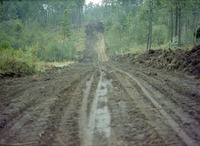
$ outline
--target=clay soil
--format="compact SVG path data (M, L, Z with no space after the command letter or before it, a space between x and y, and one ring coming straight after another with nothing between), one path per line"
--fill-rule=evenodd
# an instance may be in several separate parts
M120 146L131 145L187 145L196 146L200 145L200 81L181 72L169 72L164 70L135 66L129 64L121 63L109 60L105 53L104 36L100 34L89 48L96 50L97 56L95 60L82 63L78 63L62 68L55 68L45 73L17 78L12 78L0 79L0 145L31 145L35 146L40 145L53 145L57 146L74 145L92 146L113 145Z

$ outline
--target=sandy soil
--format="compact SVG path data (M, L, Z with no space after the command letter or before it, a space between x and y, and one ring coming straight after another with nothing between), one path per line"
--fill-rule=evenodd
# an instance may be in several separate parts
M183 74L169 72L148 68L139 68L135 66L108 61L105 51L103 36L101 34L91 47L96 50L99 56L96 61L84 63L79 63L62 68L55 68L45 73L17 78L0 79L0 145L53 145L57 146L72 145L94 146L107 145L117 145L121 146L130 145L189 145L196 146L200 145L200 82Z

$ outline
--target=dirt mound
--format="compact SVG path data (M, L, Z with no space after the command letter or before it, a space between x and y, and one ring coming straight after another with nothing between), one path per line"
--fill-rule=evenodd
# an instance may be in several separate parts
M104 32L104 28L103 23L99 21L100 22L92 22L87 25L86 24L86 28L85 32L87 35L91 35L91 36L95 34L95 32L102 33Z
M180 49L173 50L169 48L170 49L166 49L162 50L163 49L155 50L151 50L147 53L141 54L127 54L123 56L117 56L113 57L113 59L119 62L125 62L130 63L141 66L158 68L159 69L166 69L172 71L182 71L191 75L194 75L200 78L200 45L195 47L191 50L189 51L187 51Z
M85 31L86 37L85 44L85 48L83 52L82 51L79 58L79 62L94 62L96 59L97 61L98 55L96 51L96 47L97 49L98 47L97 45L100 39L99 38L99 34L102 34L104 31L104 27L102 22L93 22L86 25Z
M186 52L188 53L186 54L188 59L187 61L189 65L188 67L188 71L193 74L196 75L198 75L200 78L200 46L198 46L194 47L190 52Z
M135 57L139 54L133 54L127 53L129 54L121 55L111 56L111 59L117 61L117 62L126 63L133 63L133 61L137 58Z

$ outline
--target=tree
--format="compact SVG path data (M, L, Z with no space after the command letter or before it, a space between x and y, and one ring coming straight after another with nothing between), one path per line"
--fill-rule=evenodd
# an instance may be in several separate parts
M0 0L0 23L3 19L3 0Z
M179 25L179 29L178 33L179 31L178 36L178 45L180 48L181 44L181 24L182 26L181 21L181 8L179 8L178 11Z
M62 58L63 51L63 47L65 43L65 39L68 38L70 38L71 34L71 24L69 19L67 10L65 10L64 15L64 16L63 20L61 24L62 24L62 28L63 38L61 47L59 61L61 61L63 57Z
M18 22L15 26L16 37L17 41L17 47L19 50L19 44L20 46L19 41L21 36L22 30L22 25L19 23Z
M178 21L179 17L178 19L179 15L178 16L179 9L178 4L179 0L176 0L176 4L175 13L175 38L178 34Z
M147 47L146 51L147 51L151 50L152 40L152 26L153 12L153 0L149 0L149 29L148 36Z

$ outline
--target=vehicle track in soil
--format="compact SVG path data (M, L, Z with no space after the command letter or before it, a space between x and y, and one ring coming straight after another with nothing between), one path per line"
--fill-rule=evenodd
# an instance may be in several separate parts
M165 124L169 126L175 132L177 136L179 136L185 144L190 145L199 145L199 133L200 135L199 129L200 127L199 122L194 119L193 119L179 108L177 109L175 105L171 102L168 102L164 100L163 96L160 92L155 89L153 89L151 85L145 83L147 82L140 80L140 81L132 75L119 69L115 68L114 69L114 70L124 75L128 76L129 80L131 79L131 80L136 83L131 83L131 81L125 80L124 77L122 78L119 77L119 80L123 85L125 87L128 94L132 99L137 101L138 105L142 112L148 116L150 115L150 118L152 122L152 126L156 126L157 132L164 138L168 137L166 136L173 133L167 129L169 129L169 128L161 126ZM176 117L177 120L181 120L181 123L180 121L176 122L166 111L168 110L173 111L178 118ZM137 96L134 95L137 88L140 88L137 90L141 90L140 92L144 95L146 99L142 99L141 97ZM153 119L152 114L157 116L160 117L157 122L153 121ZM147 106L151 102L153 106L153 108ZM184 125L186 123L190 125L190 127L184 127ZM153 112L155 112L154 114L148 111L152 111L155 109L158 110ZM162 106L168 106L165 110ZM145 103L146 101L144 100L148 100L149 103ZM135 89L130 88L135 86ZM161 101L161 104L159 104L159 101ZM164 135L163 131L165 131ZM185 133L188 132L189 134ZM132 84L133 86L130 85ZM159 113L156 112L158 111Z
M0 87L1 87L0 96L0 145L57 145L61 146L70 145L96 146L103 145L186 145L200 145L200 107L200 92L199 90L200 86L199 82L179 74L171 73L165 73L161 71L152 69L140 68L109 61L105 53L105 42L102 34L98 34L97 39L93 46L97 51L99 60L92 63L80 63L61 69L55 69L43 74L13 79L9 79L1 80Z
M10 98L10 102L3 100L6 98L1 93L2 104L1 108L3 109L0 113L1 114L0 119L0 144L7 145L23 144L40 143L40 141L44 139L47 141L46 138L43 138L43 135L47 133L48 130L52 132L55 127L52 127L52 122L59 119L60 112L56 109L62 109L62 104L59 103L59 107L53 107L59 101L61 96L67 91L71 89L71 87L73 91L73 85L76 85L82 77L86 75L94 69L93 68L92 64L84 65L73 66L72 70L66 69L56 69L56 72L50 72L49 77L47 77L48 75L41 76L38 81L33 81L36 82L37 86L31 84L32 82L28 83L22 80L21 86L26 87L32 86L14 98ZM72 72L76 73L76 72L81 70L80 74L73 74ZM16 93L17 88L12 91ZM17 81L13 80L14 81L8 81L14 83ZM4 85L7 86L7 80ZM54 79L56 75L57 79ZM33 80L36 77L32 77ZM55 110L58 113L54 113ZM57 122L54 126L56 126ZM5 103L2 102L5 101Z

